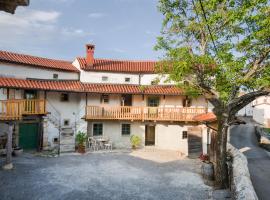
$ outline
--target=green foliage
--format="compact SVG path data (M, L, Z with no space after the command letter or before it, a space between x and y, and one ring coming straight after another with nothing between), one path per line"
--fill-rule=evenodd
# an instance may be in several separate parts
M161 36L157 38L156 50L165 50L164 59L158 67L161 74L169 73L169 79L176 82L180 87L184 87L187 93L191 95L214 91L220 101L225 105L231 100L232 94L235 89L244 87L249 91L265 88L270 86L270 67L269 63L270 39L270 4L268 0L204 0L200 2L199 0L160 0L158 7L164 17L162 26ZM251 73L256 63L258 66L255 72Z
M142 141L140 137L136 135L131 135L130 140L131 144L133 148L136 148L140 146L141 142Z
M80 146L84 146L86 141L87 137L86 133L79 131L76 136L76 138L75 138L78 145Z

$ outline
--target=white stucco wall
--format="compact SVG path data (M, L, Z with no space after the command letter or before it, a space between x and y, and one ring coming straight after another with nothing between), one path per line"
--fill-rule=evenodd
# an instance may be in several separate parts
M58 74L58 79L69 80L78 80L79 78L79 74L75 72L68 72L53 70L44 69L36 67L32 67L24 65L8 64L4 63L0 63L0 76L4 76L23 79L29 78L40 79L53 79L53 74Z
M253 110L252 103L249 104L240 110L237 114L237 115L242 116L253 116Z
M253 110L253 119L260 124L264 124L265 122L265 109L266 109L265 105L258 105L260 106L255 106ZM267 106L269 110L270 106Z
M174 150L180 151L185 154L187 155L188 153L188 144L187 139L182 139L182 133L183 131L187 131L187 126L174 125L170 124L166 125L162 124L157 124L155 128L156 133L155 134L155 146L161 149Z
M59 118L56 113L60 113L61 125L63 129L65 127L72 128L76 135L77 131L81 131L86 132L87 128L87 122L81 119L85 114L85 94L81 93L69 93L69 100L68 102L64 102L60 101L60 98L61 92L47 92L47 111L51 113L55 116ZM52 144L53 138L57 137L58 139L59 135L59 132L55 124L53 124L49 119L48 121L48 125L47 129L48 133L48 142ZM69 120L69 126L64 126L64 120ZM76 123L76 128L75 126Z
M88 133L90 135L92 135L93 129L93 124L96 123L102 123L103 125L103 136L109 138L111 142L112 141L114 149L115 148L129 148L131 147L130 142L130 136L133 135L138 135L142 140L142 146L144 146L145 136L145 125L141 123L137 122L133 122L127 121L129 122L103 121L96 121L94 122L88 122L89 128L90 126ZM121 132L121 124L124 123L131 124L131 134L129 135L122 135Z
M139 84L139 76L136 74L119 73L101 72L82 71L81 72L81 76L80 78L82 82L93 83L104 83L121 84ZM103 77L108 77L108 79L107 81L103 81L102 78ZM130 82L125 82L125 78L130 78Z
M171 82L167 82L168 77L167 75L161 76L157 74L142 74L141 77L141 85L151 85L151 82L157 80L159 80L158 84L161 85L171 85L174 83L170 81Z

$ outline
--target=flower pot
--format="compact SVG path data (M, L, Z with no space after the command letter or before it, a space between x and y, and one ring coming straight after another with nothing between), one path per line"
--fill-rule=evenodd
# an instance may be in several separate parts
M202 175L204 179L204 181L207 185L211 185L212 183L213 180L214 182L214 168L213 163L212 163L208 161L204 161L202 162L201 171Z
M22 154L23 153L23 149L19 147L15 147L17 148L14 148L13 152L14 156L18 156Z
M79 145L78 148L78 152L82 154L84 154L86 152L85 147L84 145Z

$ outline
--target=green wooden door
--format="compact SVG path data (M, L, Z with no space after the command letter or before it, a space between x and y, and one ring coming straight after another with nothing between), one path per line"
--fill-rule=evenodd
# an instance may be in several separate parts
M23 149L30 150L37 149L38 143L38 123L21 123L19 126L19 146L23 148Z

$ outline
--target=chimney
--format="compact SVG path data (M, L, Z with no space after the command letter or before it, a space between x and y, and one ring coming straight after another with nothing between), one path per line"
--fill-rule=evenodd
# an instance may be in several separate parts
M92 67L94 63L94 55L95 45L91 44L86 44L86 62L87 66L91 66Z

